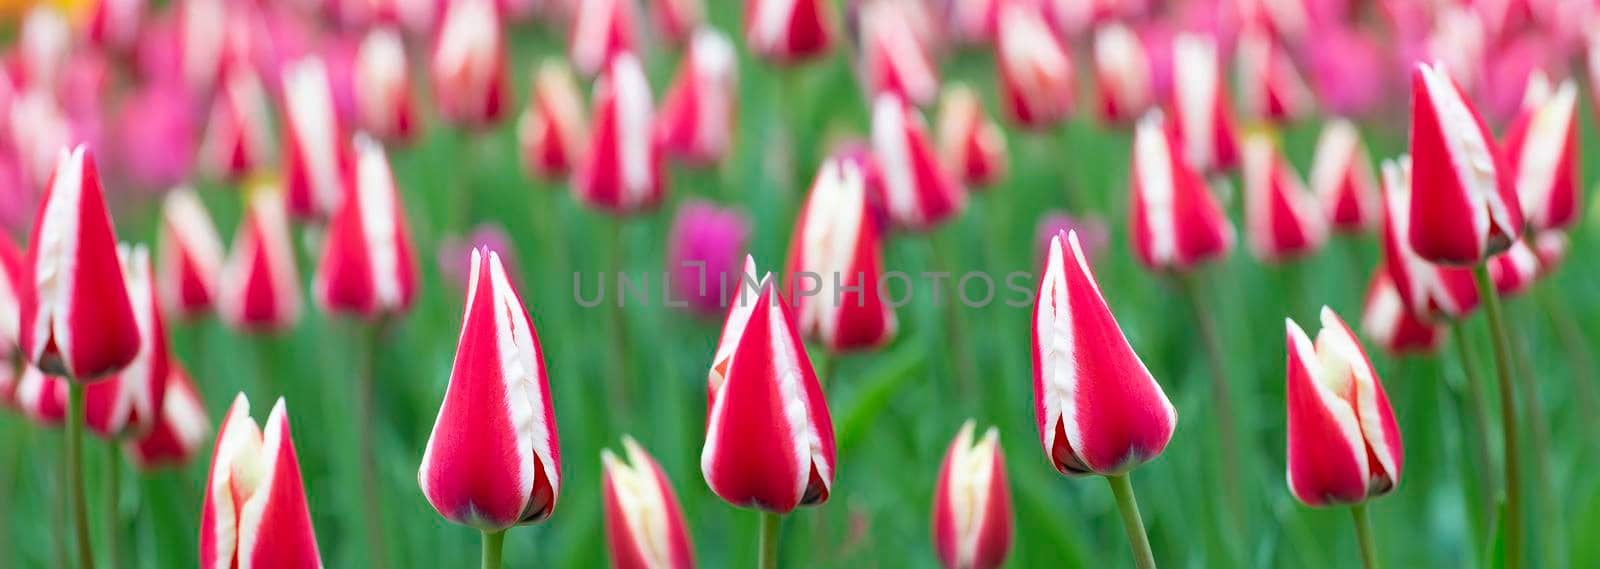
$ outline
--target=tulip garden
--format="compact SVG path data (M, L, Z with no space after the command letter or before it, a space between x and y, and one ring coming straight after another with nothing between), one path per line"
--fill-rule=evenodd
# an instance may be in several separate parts
M0 378L0 567L1295 567L1600 567L1599 293L1594 284L1594 152L1600 13L1590 2L1339 0L168 0L0 3Z

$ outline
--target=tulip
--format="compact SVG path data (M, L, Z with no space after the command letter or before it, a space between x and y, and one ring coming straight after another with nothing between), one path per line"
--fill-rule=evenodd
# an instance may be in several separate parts
M1001 98L1009 119L1025 128L1044 129L1058 124L1070 113L1074 104L1075 81L1071 57L1060 41L1049 28L1038 9L1019 2L1006 2L1000 9L996 55Z
M1240 36L1237 48L1237 70L1240 89L1239 104L1246 116L1256 120L1279 122L1297 119L1310 111L1314 103L1311 93L1290 59L1288 53L1269 36L1258 30L1249 30Z
M583 102L569 68L558 59L549 59L540 64L534 76L528 106L518 121L517 130L524 166L536 177L554 179L565 176L573 167L587 142L587 127L585 123Z
M1224 256L1233 246L1234 230L1200 175L1184 158L1180 141L1163 126L1164 116L1158 111L1153 111L1140 120L1134 135L1131 171L1131 238L1139 260L1151 270L1187 270L1200 263Z
M388 141L403 142L412 140L418 128L416 112L411 89L407 59L403 44L398 31L388 28L378 28L368 33L358 49L354 65L354 93L360 128Z
M661 170L660 149L652 139L653 106L648 81L637 58L629 53L615 58L595 86L593 130L574 176L573 190L583 203L621 215L654 208L658 205L665 190L665 179Z
M203 401L188 374L175 360L170 368L159 413L152 420L151 427L143 434L124 443L124 451L140 469L149 470L169 466L176 467L188 462L209 432L211 426Z
M221 269L223 256L222 244L209 214L193 188L185 186L170 191L163 203L158 241L155 274L156 288L164 310L181 318L194 317L212 309L216 300L217 280Z
M1013 519L1011 497L997 428L990 426L979 440L974 441L974 421L967 420L948 448L942 464L933 500L933 539L941 564L948 569L993 569L1002 565L1009 551L1013 538Z
M1218 58L1216 44L1212 39L1190 34L1180 34L1173 41L1173 80L1171 109L1175 119L1173 126L1189 164L1202 172L1228 170L1236 165L1238 158L1238 141Z
M1004 176L1007 168L1007 156L1005 139L998 126L987 116L975 91L967 84L955 84L945 90L936 119L936 131L942 161L954 171L961 182L975 189L991 186Z
M1486 127L1457 84L1439 66L1419 65L1413 74L1412 119L1411 123L1412 189L1408 240L1421 257L1434 263L1475 264L1510 247L1523 230L1523 216L1510 171L1502 159Z
M863 70L869 95L894 94L920 106L930 104L938 93L939 85L938 73L925 45L918 39L904 7L899 4L888 2L876 2L862 6L860 18Z
M1372 31L1349 24L1320 26L1318 32L1307 38L1306 71L1319 105L1331 113L1343 115L1369 115L1386 103L1385 99L1391 77L1386 73L1372 73L1373 69L1386 69L1393 56Z
M1428 262L1415 252L1407 238L1412 218L1410 212L1413 202L1411 198L1411 163L1409 157L1402 157L1397 161L1388 161L1383 164L1385 211L1382 236L1384 256L1390 273L1405 304L1412 307L1424 320L1461 319L1479 306L1479 296L1469 270L1459 267L1437 265Z
M53 95L44 89L28 89L15 98L6 117L9 121L9 142L15 149L27 186L27 194L31 197L37 188L48 187L51 182L50 177L56 166L62 149L71 147L81 138Z
M321 568L322 564L283 399L277 399L264 425L259 428L250 414L250 404L244 393L239 393L223 420L215 443L202 513L199 560L202 567L252 566Z
M966 191L946 166L940 162L924 120L916 109L897 97L885 94L877 97L872 113L872 141L874 154L882 176L885 201L889 216L896 225L914 229L928 229L960 213L965 208Z
M1504 155L1514 181L1520 207L1530 228L1539 231L1567 228L1575 222L1580 211L1576 155L1578 151L1576 117L1577 88L1572 80L1565 80L1553 93L1543 73L1538 73L1529 79L1523 113L1513 122L1504 138Z
M1104 122L1113 124L1130 122L1142 115L1153 105L1152 75L1149 58L1141 41L1128 27L1118 22L1100 26L1095 32L1093 46L1095 84L1100 102L1099 115Z
M995 39L1000 9L1008 0L954 0L949 5L949 27L952 34L958 41L969 44L987 44Z
M1526 291L1540 274L1541 269L1539 257L1525 237L1513 244L1511 248L1489 260L1489 273L1499 295L1503 297L1511 297Z
M1558 231L1547 231L1538 233L1533 236L1533 248L1539 262L1541 276L1550 274L1565 260L1570 244L1570 239L1566 233Z
M435 97L442 115L449 121L460 125L477 128L488 127L499 121L504 111L509 94L506 82L504 37L499 17L491 0L458 0L447 4L429 60L429 68Z
M418 480L426 500L447 520L483 530L487 539L512 526L542 521L552 513L560 488L560 456L555 422L541 344L526 311L497 254L484 248L473 252L463 324L448 387L422 459Z
M731 42L720 32L707 28L696 33L674 82L667 91L654 127L656 138L663 152L693 163L710 164L719 160L728 153L735 125L737 92L736 61L737 55Z
M830 2L823 0L745 0L744 29L748 48L756 54L779 63L796 63L824 55L831 47L834 33Z
M1035 245L1033 251L1041 264L1048 255L1051 243L1059 233L1076 231L1086 258L1092 261L1103 252L1110 238L1110 230L1105 221L1097 215L1087 214L1081 217L1076 217L1059 210L1051 210L1041 214L1035 225L1034 239Z
M219 274L217 306L219 314L224 322L236 328L253 332L272 332L287 329L297 321L301 304L298 274L291 242L287 216L279 188L271 182L258 182L246 191L246 211L233 243L232 251Z
M635 52L638 47L635 32L634 0L588 0L574 3L574 9L569 57L575 69L584 76L592 76L600 72L618 55Z
M648 5L651 11L651 19L659 33L667 43L680 44L690 40L702 26L704 18L702 0L651 0Z
M850 162L834 159L824 163L796 222L790 247L785 286L798 318L799 333L819 340L832 352L878 347L892 339L898 326L893 307L885 301L879 285L884 270L880 230L869 216L861 173ZM801 282L804 277L816 279L810 286Z
M41 4L27 10L17 31L15 47L15 71L18 84L33 86L46 91L53 90L57 84L60 72L72 50L72 40L70 27L65 14L59 9L49 4Z
M505 254L502 261L510 278L515 279L515 275L520 274L515 263L516 254L510 237L501 225L491 222L474 225L466 235L447 235L441 241L437 249L436 263L438 271L445 281L464 291L471 277L471 257L474 250L484 248Z
M1368 337L1389 352L1397 354L1418 353L1428 353L1435 350L1442 335L1440 326L1419 317L1414 309L1405 302L1396 283L1385 264L1380 264L1374 274L1367 293L1361 319L1362 329Z
M86 424L93 433L108 439L123 439L146 432L157 419L163 404L166 382L169 375L170 357L166 332L155 289L148 249L143 246L122 245L119 249L127 289L141 341L135 358L124 368L108 379L91 384L86 390Z
M23 275L23 260L22 252L12 240L8 233L0 230L0 356L5 356L6 362L0 368L10 370L9 357L17 343L19 338L20 306L19 289Z
M242 66L230 69L215 100L199 151L199 159L204 169L225 179L236 180L272 161L272 134L269 121L270 113L267 96L257 75L247 67Z
M1334 231L1359 232L1375 226L1381 216L1380 190L1368 160L1367 154L1354 124L1344 119L1331 119L1325 124L1318 138L1308 181L1312 191L1320 200L1330 226Z
M178 0L175 8L178 31L178 55L182 78L194 93L205 93L210 91L224 69L224 63L229 40L228 25L228 6L225 0Z
M89 8L84 30L86 38L91 45L119 49L129 48L137 38L146 7L146 0L94 0Z
M350 160L346 137L334 106L328 73L321 59L308 56L290 65L284 73L284 150L288 213L296 217L306 219L327 217L337 211L344 193L344 176Z
M730 295L739 284L739 271L750 233L750 223L746 215L736 209L722 209L708 202L691 199L677 209L668 239L667 252L667 268L676 298L682 299L688 308L702 316L718 316L726 313Z
M625 460L609 450L602 450L601 459L603 470L602 484L607 540L612 567L616 569L691 569L695 566L692 545L683 513L669 479L656 461L630 437L624 436Z
M415 299L418 279L415 256L403 208L389 163L382 147L376 141L359 134L355 139L356 169L355 179L338 214L331 220L313 285L313 293L320 307L327 312L346 313L370 319L405 311Z
M1415 59L1422 61L1437 61L1436 67L1447 72L1458 83L1459 87L1470 90L1479 83L1490 42L1484 21L1476 9L1465 5L1448 5L1440 8L1434 18L1434 25L1425 40L1423 56ZM1413 110L1413 122L1417 118Z
M1271 136L1263 132L1247 135L1244 142L1242 175L1246 201L1245 213L1247 230L1252 249L1259 258L1270 261L1279 261L1311 253L1318 249L1326 239L1327 229L1320 205L1304 185L1289 163L1283 158Z
M61 378L47 375L32 366L25 366L12 389L12 396L15 406L28 418L42 425L54 427L62 425L68 413L69 382Z

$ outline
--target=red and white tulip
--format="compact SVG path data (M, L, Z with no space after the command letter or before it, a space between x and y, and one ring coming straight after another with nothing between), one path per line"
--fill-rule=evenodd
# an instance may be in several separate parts
M1524 222L1514 178L1483 121L1460 88L1440 67L1422 64L1413 71L1411 138L1412 198L1408 239L1417 254L1434 263L1476 264L1508 248L1522 233Z
M199 563L201 567L282 567L321 568L322 564L283 398L277 399L264 425L258 426L250 414L250 404L244 393L239 393L223 420L214 448L201 519Z
M505 40L500 18L492 0L456 0L447 4L429 59L429 70L435 99L444 118L452 123L466 127L483 128L497 123L506 111L510 96L506 78Z
M880 229L869 215L862 174L852 163L832 158L823 164L797 220L790 247L785 288L797 314L800 334L818 339L832 352L880 347L894 336L898 325L893 308L885 300L879 285L884 270ZM802 276L814 278L816 282L804 283Z
M1528 242L1528 238L1523 238L1514 243L1510 248L1489 260L1488 267L1492 282L1501 297L1511 297L1526 291L1541 274L1541 263L1538 255Z
M356 175L344 204L329 225L313 286L314 297L323 310L373 318L404 312L415 299L418 283L418 271L406 216L388 159L382 146L374 140L358 134L354 142L356 157Z
M84 24L85 37L91 45L116 49L124 49L132 46L138 38L147 8L145 0L93 0Z
M995 40L1000 10L1009 0L953 0L949 5L948 27L955 39L965 44L986 44Z
M1238 140L1215 41L1198 35L1181 34L1173 40L1172 68L1173 76L1171 110L1174 116L1174 127L1190 165L1203 172L1230 170L1238 163Z
M188 373L174 360L167 378L161 407L149 430L138 437L124 443L124 451L139 468L146 470L168 466L177 466L188 462L203 442L212 427L203 402Z
M374 28L362 41L355 56L353 84L358 123L361 129L384 140L395 142L410 141L416 134L419 126L411 87L409 66L403 42L398 31L391 28Z
M1380 263L1374 274L1366 296L1361 319L1362 331L1373 341L1391 353L1400 354L1433 352L1443 335L1440 325L1422 319L1402 296L1386 264Z
M592 76L602 71L617 55L637 52L637 42L635 29L634 0L588 0L574 3L574 10L569 55L574 68L585 76Z
M180 187L169 192L163 203L160 230L157 242L156 287L164 310L181 318L197 316L213 309L217 298L218 280L223 263L223 246L210 216L194 189L188 187Z
M595 87L593 129L573 180L573 190L582 202L618 215L656 208L663 196L666 181L662 171L660 149L652 134L654 111L649 84L638 59L631 54L624 54L614 59Z
M1310 112L1315 105L1312 95L1287 52L1272 37L1259 30L1249 30L1241 35L1236 46L1236 58L1239 87L1238 102L1245 116L1257 120L1277 122L1294 120Z
M583 100L569 68L560 59L549 59L542 63L535 73L528 107L519 119L517 127L524 165L532 173L540 178L553 179L564 177L575 167L586 147L588 134Z
M704 7L701 0L651 0L649 4L651 19L657 31L667 43L680 44L690 40L702 26L704 19Z
M270 107L266 92L257 74L248 66L237 66L229 70L214 101L199 152L201 167L214 175L231 180L237 180L257 169L267 166L273 159L273 136L270 124Z
M1245 136L1242 175L1245 197L1245 213L1247 233L1252 249L1259 258L1271 261L1283 260L1312 253L1326 241L1327 233L1326 222L1320 205L1280 153L1276 143L1269 134L1263 132Z
M874 153L882 177L885 201L890 218L896 225L914 229L929 229L962 212L967 199L966 191L946 165L942 163L920 111L894 95L884 94L875 99L872 117L872 140Z
M8 233L0 230L0 361L0 367L10 370L9 358L18 343L20 316L20 288L23 275L23 253L12 240Z
M1139 121L1134 134L1131 171L1131 239L1139 261L1151 270L1185 270L1200 263L1225 256L1234 244L1234 229L1201 176L1184 157L1181 143L1164 125L1164 118L1160 111L1152 111Z
M1005 138L999 127L986 113L976 92L967 84L955 84L947 88L942 96L936 120L936 129L942 161L952 169L961 182L975 189L986 188L996 183L1005 175L1008 159Z
M835 35L832 8L833 3L826 0L745 0L744 29L748 48L756 54L779 63L795 63L819 57L830 49Z
M1318 138L1309 178L1310 189L1319 199L1328 222L1334 231L1359 232L1376 226L1382 215L1381 192L1356 126L1346 119L1336 118L1326 122Z
M669 479L656 461L630 437L623 436L624 457L619 457L608 449L601 452L603 497L607 542L612 567L616 569L692 569L695 565L692 544L682 510Z
M917 36L905 8L901 4L890 2L874 2L861 6L859 21L862 31L863 70L868 93L872 96L885 93L898 95L918 106L930 105L938 93L939 81L937 68L927 48Z
M1565 260L1570 246L1570 238L1566 233L1559 231L1547 231L1538 233L1533 236L1533 248L1539 260L1541 276L1550 274Z
M949 569L995 569L1004 563L1013 540L1013 507L997 428L989 427L980 439L975 439L973 421L967 420L947 449L935 489L932 510L932 532L935 548L942 566Z
M16 407L24 416L44 426L60 426L66 418L69 393L69 383L58 377L46 375L33 365L25 366L12 389L12 399Z
M1511 125L1505 136L1504 156L1514 179L1521 209L1530 228L1538 231L1567 228L1575 223L1581 210L1577 156L1579 152L1577 130L1577 88L1571 79L1564 81L1553 92L1543 73L1537 73L1530 77L1522 113Z
M288 214L301 219L316 219L329 217L338 210L345 191L344 182L350 159L347 137L334 105L334 96L326 66L320 58L308 57L290 64L284 72L284 155Z
M1124 24L1112 22L1098 27L1095 32L1093 46L1095 87L1099 100L1099 115L1104 122L1113 124L1130 123L1145 113L1154 104L1153 79L1149 57L1140 38Z
M1038 8L1019 2L1007 2L1002 6L999 18L996 54L1001 99L1008 118L1024 128L1043 129L1056 125L1072 112L1075 101L1076 82L1070 54L1045 21Z
M662 151L671 156L699 164L712 164L728 154L735 128L737 92L737 54L732 43L721 32L708 28L696 32L676 78L667 91L660 112L655 121L655 134Z
M292 247L288 217L279 188L267 181L246 190L246 212L236 234L230 254L219 275L217 307L221 319L230 326L248 331L271 332L287 329L299 319L301 300L298 272Z
M142 246L122 245L119 250L125 281L141 340L136 356L128 365L107 379L90 384L85 391L85 421L91 432L108 439L120 439L148 431L158 419L165 395L171 360L167 336L154 284L148 249Z
M1404 156L1396 161L1385 162L1383 166L1385 208L1382 239L1384 255L1389 271L1402 298L1424 320L1457 319L1464 317L1478 306L1479 295L1475 280L1469 268L1440 265L1429 262L1416 253L1407 237L1410 233L1412 199L1411 192L1412 185L1410 159Z
M177 0L175 10L178 29L178 46L182 75L191 90L197 93L205 93L211 90L224 70L229 44L229 25L228 3L223 0Z

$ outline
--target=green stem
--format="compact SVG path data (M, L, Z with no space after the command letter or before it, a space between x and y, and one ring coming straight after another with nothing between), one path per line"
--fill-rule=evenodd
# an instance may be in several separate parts
M762 511L760 515L760 525L759 548L758 569L776 569L778 565L779 530L782 518L780 514Z
M1192 270L1178 275L1179 283L1189 304L1204 346L1211 377L1212 391L1223 457L1220 463L1224 494L1235 533L1241 528L1243 511L1240 487L1241 483L1239 441L1238 431L1234 423L1235 415L1232 409L1232 397L1226 375L1222 348L1214 317L1200 291L1200 274Z
M120 494L121 480L121 467L122 459L117 441L111 441L106 447L108 451L108 468L106 505L108 509L104 514L107 521L105 566L114 569L120 567L119 535L121 523Z
M971 362L965 349L959 312L960 295L959 284L960 276L936 235L928 235L932 259L931 261L934 271L944 273L950 286L948 295L940 296L941 292L936 287L934 294L939 298L937 304L942 303L945 331L943 350L949 358L948 364L964 399L970 400L976 390Z
M1492 490L1496 485L1496 476L1493 470L1488 430L1490 423L1487 400L1474 358L1472 349L1467 342L1464 322L1456 321L1449 326L1455 351L1459 358L1466 384L1469 410L1473 417L1471 421L1474 455L1480 486L1480 536L1488 540L1487 532L1492 531L1495 501Z
M1351 511L1356 527L1358 540L1360 547L1363 565L1367 569L1378 569L1379 566L1376 547L1372 534L1370 522L1365 502L1351 505Z
M386 321L380 320L370 325L367 341L367 363L357 379L359 421L363 486L365 502L366 526L370 556L369 562L376 567L388 567L387 550L383 529L379 482L376 470L377 458L375 447L375 420L374 385L376 378L379 350L386 327Z
M1567 564L1560 562L1561 550L1560 544L1565 543L1563 519L1553 491L1557 487L1553 481L1549 466L1550 434L1546 411L1541 402L1525 336L1510 336L1508 340L1516 366L1519 394L1525 406L1529 432L1529 454L1533 459L1530 464L1537 515L1544 521L1544 528L1540 533L1543 559L1536 559L1543 566L1563 567Z
M1125 531L1129 540L1136 567L1140 569L1155 569L1155 563L1148 536L1144 527L1130 479L1127 474L1106 476L1117 502Z
M495 531L482 531L482 569L500 569L502 565L502 555L503 545L506 529Z
M1505 551L1504 568L1509 569L1518 569L1522 566L1521 487L1518 429L1516 402L1516 394L1511 377L1511 356L1504 325L1501 305L1486 263L1479 263L1474 270L1480 294L1483 300L1492 337L1498 385L1500 392L1500 408L1504 441L1505 519Z
M80 568L92 569L94 565L89 532L84 488L83 463L83 433L85 421L85 389L83 384L67 376L69 389L68 402L68 413L66 422L67 436L67 463L68 487Z

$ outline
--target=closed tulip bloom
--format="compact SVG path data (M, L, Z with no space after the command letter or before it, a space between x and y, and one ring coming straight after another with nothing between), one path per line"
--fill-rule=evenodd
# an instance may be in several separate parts
M457 0L447 4L429 59L429 69L435 98L445 119L460 126L483 128L498 122L506 110L509 94L506 79L505 44L500 20L492 0Z
M651 209L658 205L666 188L661 165L660 149L651 136L654 112L649 85L638 59L631 54L625 54L615 59L595 86L592 131L585 152L580 159L573 183L574 192L583 203L620 215Z
M993 569L1003 565L1013 539L1013 520L1011 496L997 428L989 427L980 439L974 440L974 421L968 420L961 428L945 454L935 489L932 510L934 543L942 566L951 569Z
M1508 298L1525 292L1534 282L1541 273L1540 259L1529 243L1526 237L1515 242L1510 248L1489 260L1489 273L1497 291L1501 297Z
M707 27L696 33L675 79L667 91L660 112L655 121L655 135L663 153L697 164L712 164L727 154L734 131L737 99L736 53L732 44L724 34Z
M875 100L872 117L872 141L874 153L882 177L885 202L890 219L898 226L914 229L929 229L958 214L964 209L967 197L966 192L949 168L942 164L921 113L896 96L885 94Z
M225 55L228 48L228 6L224 0L178 0L175 7L178 32L179 61L183 78L193 92L200 93L208 92L216 83L224 68Z
M20 305L19 291L20 281L23 277L23 253L12 240L8 233L0 230L0 357L8 360L19 339ZM6 364L0 366L9 369L9 363L1 362Z
M198 151L201 169L227 180L236 180L257 169L268 165L273 159L273 138L270 122L270 108L268 98L259 78L249 66L236 66L228 71L214 100L204 136Z
M382 147L376 141L359 134L355 139L356 165L355 179L339 212L330 223L313 285L313 294L321 308L329 312L344 313L371 319L403 312L409 308L416 295L418 271L406 217L388 160Z
M541 344L525 309L496 252L474 249L461 334L445 397L422 458L418 480L426 500L447 520L489 532L547 519L555 506L561 483L558 439Z
M1467 100L1460 88L1439 66L1419 65L1413 73L1412 116L1411 126L1412 198L1408 239L1419 255L1434 263L1474 264L1507 249L1523 230L1523 217L1513 178L1480 116Z
M1404 300L1386 264L1380 264L1374 274L1366 296L1361 321L1362 330L1369 338L1387 351L1394 354L1429 353L1434 351L1443 335L1439 325L1423 320Z
M949 6L949 17L948 22L949 30L957 41L968 44L987 44L995 39L1000 10L1007 0L953 0Z
M1239 91L1239 105L1246 116L1258 120L1278 122L1297 119L1311 111L1315 103L1312 95L1287 52L1269 36L1258 30L1249 30L1240 36L1236 55Z
M1320 201L1328 222L1333 230L1344 232L1359 232L1376 226L1381 216L1382 205L1379 188L1365 149L1355 125L1346 119L1336 118L1326 122L1318 138L1309 178L1310 188Z
M55 89L62 68L72 52L72 35L70 25L61 8L47 4L38 4L26 10L16 31L15 48L15 68L16 78L20 84L33 85L47 91Z
M223 419L214 448L201 519L199 563L201 567L282 567L321 568L322 564L283 399L277 399L264 425L258 426L252 417L248 399L240 392Z
M171 358L166 331L156 293L148 249L143 246L122 245L120 251L126 285L141 338L140 349L130 364L106 380L89 385L85 392L85 421L91 432L108 439L120 439L148 431L158 419L165 395Z
M945 89L936 120L936 129L942 161L954 171L961 182L976 190L996 184L1006 173L1008 159L1005 139L997 124L987 115L976 92L969 85L957 84Z
M804 336L818 339L832 352L876 347L888 342L896 332L897 322L893 309L885 300L879 285L884 270L880 229L868 214L862 174L850 162L834 159L823 164L797 220L790 247L785 287L786 296L792 300L798 319L799 332Z
M1401 436L1381 383L1358 340L1340 318L1325 306L1321 313L1321 326L1314 343L1293 320L1286 320L1288 360L1286 387L1288 484L1292 494L1307 506L1354 504L1389 493L1399 485L1403 456Z
M602 71L613 58L624 53L636 52L637 44L635 29L634 0L587 0L573 4L574 9L570 49L570 59L575 69L584 76L592 76Z
M307 57L289 65L284 76L284 154L288 213L300 219L326 218L337 211L344 193L344 178L350 159L344 127L340 124L326 67L320 58Z
M1550 274L1565 260L1570 244L1570 239L1566 233L1559 231L1546 231L1533 235L1533 248L1539 261L1541 276Z
M359 127L384 140L402 142L412 140L418 128L415 105L413 99L406 53L399 32L390 28L374 28L359 45L354 64L354 93Z
M702 316L712 317L725 315L732 294L739 285L739 273L750 233L750 222L746 214L734 208L723 209L707 201L691 199L678 206L668 238L666 268L674 293L672 298L681 299L687 307Z
M885 93L895 94L919 106L930 104L938 93L939 81L937 69L926 47L917 36L905 8L900 4L888 2L874 2L861 7L860 24L862 31L862 63L866 86L870 95Z
M160 228L158 236L155 281L162 307L167 312L181 318L194 317L211 310L216 302L218 281L223 261L223 247L210 215L192 187L185 186L170 191L163 202Z
M140 469L147 470L171 466L181 466L190 460L210 431L211 425L202 399L185 370L175 360L170 367L170 373L166 381L161 406L149 429L141 435L124 443L124 451Z
M62 153L45 189L24 257L18 291L20 310L18 342L25 360L51 375L63 375L78 381L97 380L130 364L136 356L142 343L118 256L114 232L93 155L82 145Z
M730 309L709 373L707 432L701 458L701 470L708 485L717 496L735 506L785 514L800 506L820 505L830 497L836 463L833 428L826 401L786 303L779 301L771 273L766 273L755 287L741 281L739 292ZM754 278L754 260L747 257L744 278Z
M15 406L26 417L42 425L52 427L59 426L64 422L67 410L69 385L66 381L58 377L46 375L37 368L31 365L25 367L16 381L12 394Z
M1098 27L1095 32L1093 46L1095 85L1099 100L1099 115L1104 122L1113 124L1130 123L1145 113L1154 102L1152 73L1148 56L1141 40L1125 25L1113 22Z
M609 450L601 450L603 476L602 482L605 523L611 566L616 569L691 569L695 566L692 544L682 510L669 480L657 462L630 437L623 436L624 456L619 457Z
M1214 40L1193 34L1180 34L1174 39L1172 60L1173 78L1171 109L1174 115L1174 128L1179 135L1180 145L1191 166L1203 172L1229 170L1238 164L1238 140Z
M1256 256L1264 260L1277 261L1312 253L1325 242L1327 234L1326 223L1320 205L1304 185L1289 163L1281 155L1274 140L1266 132L1247 135L1244 142L1242 175L1245 194L1245 217L1249 241Z
M280 190L270 182L262 182L247 190L245 214L232 245L232 250L218 278L218 312L224 322L236 328L256 332L271 332L287 329L298 320L301 302L298 271L293 253L287 214L284 209Z
M704 20L702 0L651 0L649 4L651 19L657 31L666 42L674 44L680 44L690 40L701 26Z
M94 0L89 7L84 26L85 37L91 45L116 49L123 49L132 46L138 37L146 8L146 0Z
M1404 301L1426 320L1457 319L1464 317L1479 305L1479 294L1471 271L1467 268L1434 264L1424 259L1416 253L1407 237L1412 218L1409 211L1412 206L1410 158L1402 156L1398 161L1387 161L1383 165L1385 207L1382 239L1384 256L1390 272Z
M557 179L565 176L574 168L587 144L587 127L583 100L569 68L559 59L549 59L540 64L534 78L528 107L519 119L517 127L524 165L533 175L547 179Z
M748 48L756 54L779 63L794 63L818 57L826 53L831 47L834 33L831 9L832 3L825 0L745 0L743 24Z
M1008 118L1023 128L1044 129L1056 125L1070 113L1074 105L1076 88L1071 56L1044 20L1038 9L1019 2L1006 2L999 16L996 56L1001 98Z
M1527 88L1523 112L1511 125L1505 136L1504 154L1514 179L1521 209L1529 226L1535 230L1565 229L1575 223L1580 212L1577 164L1578 142L1576 121L1577 91L1575 83L1568 79L1552 92L1542 72L1531 76Z
M1181 143L1163 125L1163 114L1153 111L1140 120L1134 136L1131 171L1131 239L1139 260L1151 270L1185 270L1200 263L1225 256L1234 244L1234 229L1201 176L1183 156Z

